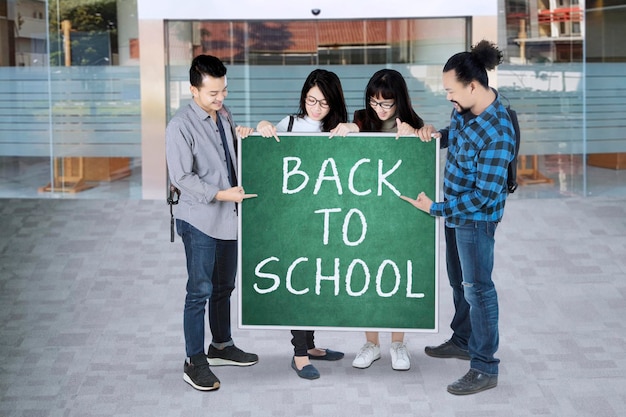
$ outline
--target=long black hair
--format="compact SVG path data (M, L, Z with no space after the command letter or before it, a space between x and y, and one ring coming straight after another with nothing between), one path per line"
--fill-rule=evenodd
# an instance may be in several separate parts
M370 79L366 87L365 94L365 116L360 130L366 132L380 132L382 127L382 122L377 115L375 111L369 104L370 100L376 97L381 97L388 100L394 100L396 112L395 117L417 129L424 125L423 121L413 109L406 82L402 74L395 70L391 69L383 69L376 72Z
M322 121L322 131L327 132L336 127L339 123L343 123L347 122L347 110L341 82L335 73L322 69L316 69L311 72L305 81L302 89L297 117L303 117L307 114L305 101L310 89L316 86L319 88L329 106L329 112Z

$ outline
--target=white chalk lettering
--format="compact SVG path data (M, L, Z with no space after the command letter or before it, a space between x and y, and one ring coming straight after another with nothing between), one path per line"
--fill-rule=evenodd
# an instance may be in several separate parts
M383 174L383 161L379 159L378 168L378 196L382 196L382 185L385 184L392 192L398 196L402 194L386 179L402 164L402 160L398 160L392 169Z
M357 246L364 241L367 231L367 222L365 217L361 211L355 208L354 208L349 211L344 220L342 231L343 241L346 246ZM351 217L355 213L358 215L361 222L361 235L358 240L352 242L348 240L348 229Z
M292 279L293 271L298 264L303 262L307 262L309 258L301 257L292 262L287 271L286 280L286 286L288 291L293 294L297 295L301 295L305 294L310 290L307 288L299 291L294 289L292 285Z
M342 229L342 237L343 243L347 246L357 246L364 241L367 233L367 222L365 216L360 210L354 208L349 210L348 214L344 218ZM324 245L328 245L330 232L330 213L338 213L342 211L340 208L332 208L330 209L320 209L313 212L316 214L324 213L323 228L323 238L322 240ZM349 241L348 235L351 219L356 213L361 224L361 232L359 238L355 241Z
M282 194L295 194L305 189L309 182L310 176L305 171L301 170L302 160L298 157L283 157L283 175ZM343 195L343 188L336 162L333 158L328 158L322 162L313 190L313 195L318 195L324 182L331 182L336 189L337 195ZM390 170L384 171L384 160L378 160L377 177L377 196L382 196L384 186L398 196L402 195L399 191L390 181L389 177L396 172L403 162L399 159ZM348 189L350 193L356 196L365 196L372 193L372 189L357 190L354 183L357 170L365 164L371 164L370 159L364 158L359 160L352 166L348 172ZM299 177L300 181L296 181Z
M328 245L329 240L330 218L330 213L336 213L341 212L341 208L334 208L330 209L322 209L314 211L315 214L324 213L323 236L323 244Z
M293 283L296 269L306 271L306 263L313 261L305 257L299 257L290 264L287 270L285 278L285 288L289 293L299 296L308 294L314 284L315 286L314 294L318 296L325 292L330 290L334 296L338 296L340 292L340 284L343 277L345 293L351 297L360 297L370 291L372 284L370 269L366 262L360 259L353 259L349 264L342 278L341 262L339 258L333 258L332 275L322 275L324 258L315 258L315 275L307 277L304 273L298 275L298 282L303 286L298 289L294 288ZM388 259L382 261L377 270L374 290L379 297L388 298L395 296L403 296L399 292L400 285L404 280L396 263ZM269 287L262 286L255 282L253 288L258 294L267 294L278 290L281 284L281 276L275 273L262 271L266 268L270 268L270 262L279 262L278 257L270 257L258 263L255 269L255 274L258 278L271 280L273 284ZM425 298L425 293L413 292L413 269L411 260L407 260L406 269L406 298ZM359 267L362 271L363 283L360 289L353 288L355 277L360 277L361 274L356 272ZM393 274L384 274L388 267L392 268ZM389 291L384 290L392 282L394 287ZM313 274L312 270L308 268L309 274Z
M392 297L398 290L400 283L401 278L399 269L396 264L392 261L388 260L384 260L381 264L378 270L376 277L376 291L380 297ZM384 270L387 265L390 265L393 269L395 277L395 283L394 287L392 291L387 293L383 292L382 287L382 279Z
M356 190L354 187L354 176L359 166L365 163L369 163L371 159L365 159L365 158L360 160L350 169L348 183L348 187L351 193L358 196L363 196L367 195L371 193L371 188L361 192Z
M261 272L261 268L263 268L267 263L272 262L278 262L279 258L275 257L271 257L262 261L256 266L255 271L255 275L261 278L265 278L270 279L274 281L273 285L268 288L264 289L259 287L258 283L255 283L253 287L259 294L264 294L272 292L276 290L280 285L280 277L274 274Z
M363 295L367 290L369 286L370 282L370 271L365 262L359 259L354 259L350 264L347 271L346 276L346 293L351 296L356 297ZM364 281L363 288L359 291L352 291L352 278L354 269L357 264L361 266L363 270L364 276Z
M329 281L333 281L335 283L334 287L334 294L336 297L339 293L339 281L340 277L339 272L339 267L340 263L338 258L335 258L334 263L334 274L329 276L322 275L322 259L317 257L316 262L316 287L315 291L316 295L321 295L321 282L325 280Z
M333 158L329 158L324 161L321 166L317 180L315 186L313 194L316 195L318 194L321 187L322 181L334 181L337 189L338 196L343 194L342 188L338 173L336 164ZM330 166L332 171L332 176L326 176L325 173L327 166Z
M408 281L407 282L407 286L406 297L409 298L424 298L424 293L412 293L412 284L413 286L412 278L413 274L412 267L412 261L408 259L407 264L407 277L409 277Z
M297 157L284 157L283 160L283 183L282 190L283 194L294 194L300 191L305 188L309 180L309 176L306 172L299 170L301 163L301 159ZM299 186L294 189L289 189L288 186L289 178L294 175L299 175L303 178L302 182ZM293 170L289 170L289 161L295 161L295 166Z

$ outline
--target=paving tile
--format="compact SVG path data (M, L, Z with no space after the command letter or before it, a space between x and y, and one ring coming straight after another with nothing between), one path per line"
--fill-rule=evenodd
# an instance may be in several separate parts
M0 359L0 413L3 417L198 416L414 416L457 417L488 416L626 416L626 232L626 199L599 197L537 200L511 199L496 234L496 258L494 277L500 300L501 365L498 388L474 396L456 397L446 393L446 386L467 372L467 361L433 359L423 354L423 347L448 339L452 305L443 259L440 266L440 334L409 333L406 337L413 365L408 372L392 371L389 354L390 334L381 333L381 359L365 370L353 369L350 362L365 340L362 331L316 331L317 345L346 352L346 358L335 363L315 362L323 377L315 381L300 380L289 366L292 353L290 331L237 329L236 291L233 297L233 335L238 346L260 354L259 364L248 368L222 367L213 369L223 383L218 391L207 393L195 391L182 381L184 351L182 320L186 274L182 243L169 243L169 213L162 201L119 200L8 199L0 207Z

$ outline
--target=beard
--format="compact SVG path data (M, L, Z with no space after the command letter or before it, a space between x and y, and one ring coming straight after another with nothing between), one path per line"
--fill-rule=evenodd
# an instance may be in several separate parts
M462 106L456 101L451 101L455 106L457 108L457 112L462 115L466 114L469 110L469 108L465 108Z

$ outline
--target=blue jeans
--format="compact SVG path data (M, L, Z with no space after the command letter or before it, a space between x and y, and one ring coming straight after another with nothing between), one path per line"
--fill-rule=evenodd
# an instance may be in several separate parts
M476 221L456 228L445 227L446 249L446 262L449 280L452 288L455 312L451 325L453 332L451 340L455 345L468 350L471 358L470 367L490 375L497 375L499 360L494 356L499 344L498 321L498 305L497 294L492 278L494 259L494 238L497 222Z
M221 240L212 238L184 221L176 219L177 232L181 237L184 244L187 262L188 279L186 289L186 295L184 311L184 332L186 348L186 353L188 357L205 352L205 309L208 300L208 310L209 324L212 335L212 344L219 348L233 344L231 334L230 296L235 287L235 280L237 269L237 240Z

